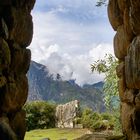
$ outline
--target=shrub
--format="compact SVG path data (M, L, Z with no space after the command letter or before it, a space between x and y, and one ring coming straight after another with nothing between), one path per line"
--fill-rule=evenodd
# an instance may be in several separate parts
M85 109L82 114L81 120L81 124L82 123L84 128L88 128L94 131L109 130L113 130L118 133L121 130L120 117L118 114L120 113L116 114L102 113L102 114L95 112L94 112L90 109Z
M94 130L100 129L101 125L101 115L99 113L95 112L94 112L90 109L85 109L82 114L82 117L81 121L83 125L83 127L88 128L90 128Z
M81 123L82 123L84 128L91 128L92 122L94 120L91 119L92 111L92 110L88 108L84 110L83 111L81 119Z
M47 103L48 102L40 101L33 101L35 102L31 102L27 103L24 107L25 112L26 110L26 118L27 130L40 129L47 128L51 128L55 127L55 105Z

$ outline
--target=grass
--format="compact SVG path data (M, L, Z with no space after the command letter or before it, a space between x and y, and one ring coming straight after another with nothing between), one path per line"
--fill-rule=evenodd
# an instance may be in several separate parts
M52 129L44 129L42 130L38 129L40 130L35 130L27 132L26 131L25 140L40 140L44 138L50 138L52 140L56 140L63 139L72 140L76 138L80 137L86 133L88 131L85 129L65 129L56 128Z

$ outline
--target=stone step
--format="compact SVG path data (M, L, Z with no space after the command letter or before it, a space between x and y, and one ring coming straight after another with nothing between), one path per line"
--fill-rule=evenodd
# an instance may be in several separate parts
M73 140L125 140L127 139L123 136L109 136L102 134L87 134L79 138Z

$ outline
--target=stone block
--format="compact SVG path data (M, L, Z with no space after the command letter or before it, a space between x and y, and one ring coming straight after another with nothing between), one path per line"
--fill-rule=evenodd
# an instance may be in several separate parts
M134 125L133 129L134 127L133 139L136 140L140 139L140 120L139 122L140 114L140 108L136 108L134 109L133 118L133 127Z
M14 26L10 32L9 31L10 35L10 39L12 40L13 38L20 46L25 47L29 46L30 42L31 43L33 31L32 16L28 14L28 16L24 10L17 10L13 8L12 11L12 15L11 15L13 19L14 25Z
M136 94L135 96L135 90L133 89L126 89L124 93L123 99L122 102L124 102L128 104L134 105L135 98Z
M140 15L139 17L140 9L140 4L139 0L130 0L131 4L131 7L129 15L130 13L130 21L131 27L133 31L135 34L135 35L139 35L140 33L140 27L139 29L140 25Z
M6 113L10 113L15 111L15 112L21 108L24 104L27 98L28 92L28 81L26 76L24 74L23 76L19 76L16 80L14 79L13 81L15 80L15 82L13 83L7 83L6 87L4 87L3 91L2 89L1 96L3 97L1 103L1 108L2 112Z
M118 6L119 8L122 12L123 13L126 6L127 6L128 2L127 0L117 0L118 2Z
M122 13L119 8L119 6L117 0L109 0L108 9L108 14L109 20L114 30L116 31L119 26L123 24L123 17Z
M24 110L20 110L22 111L19 111L14 114L9 114L11 115L10 118L10 122L9 122L11 126L11 127L15 133L18 139L20 140L24 140L24 136L26 131L26 122L25 121L26 115Z
M42 138L44 139L39 139L42 140L50 140L50 138Z
M128 6L127 4L127 6L124 10L123 21L124 25L123 23L124 27L124 30L126 35L126 39L130 42L132 42L133 38L134 38L134 34L131 28L130 21L129 9L130 9Z
M130 46L127 57L125 59L125 71L126 83L128 88L132 88L139 89L140 87L140 54L139 56L140 48L140 36L137 36L137 38L136 36Z
M14 7L16 7L18 10L20 8L28 10L29 12L33 9L35 2L35 0L14 0L12 3Z
M29 68L31 57L31 53L29 49L23 49L17 46L19 45L15 44L14 43L14 48L11 54L12 60L11 59L10 71L18 75L22 74L26 74Z
M8 117L4 116L2 117L0 117L0 139L3 140L17 140L16 134L14 132L9 124L9 120Z
M56 118L57 122L56 123L56 127L63 128L74 128L74 121L77 116L78 116L79 110L79 103L76 99L75 101L72 101L67 103L63 105L58 105L56 108Z
M118 82L119 94L120 100L123 101L124 99L124 93L126 89L126 85L124 77L123 77L121 78L120 78Z
M0 74L1 74L3 70L8 69L11 62L11 56L9 47L7 43L4 39L0 38Z
M121 103L121 118L122 126L123 134L126 135L129 140L132 140L132 132L134 131L133 128L133 120L132 116L134 111L133 110L133 106L130 105L126 103Z
M50 138L42 138L44 139L40 139L43 140L50 140Z
M119 78L123 77L124 75L125 68L125 64L122 60L122 62L120 62L118 66L116 68L116 73Z
M30 42L31 44L32 39L33 29L32 16L28 13L26 9L17 9L14 7L9 7L8 6L7 11L4 16L4 19L9 30L9 40L13 40L22 47L24 48L28 46L29 46Z
M0 140L24 140L25 130L26 132L25 123L25 114L21 109L23 106L27 98L28 90L28 81L26 75L27 72L29 67L31 57L31 53L29 49L25 49L30 44L32 39L33 29L32 17L30 13L32 8L33 8L35 1L36 0L0 0Z
M127 54L127 49L128 49L131 42L128 40L127 35L125 31L123 24L122 26L120 26L118 27L117 32L114 38L114 52L117 58L123 60L124 60L124 59Z

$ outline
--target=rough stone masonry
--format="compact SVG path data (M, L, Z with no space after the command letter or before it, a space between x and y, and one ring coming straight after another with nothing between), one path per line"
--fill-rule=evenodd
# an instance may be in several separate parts
M110 22L113 28L116 32L116 34L114 38L114 49L116 57L119 59L119 64L117 67L117 74L119 78L119 94L121 102L121 117L123 132L127 137L128 140L133 140L140 139L140 1L138 0L109 0L108 10L108 14Z
M77 116L78 118L80 108L79 103L79 101L77 100L73 100L75 101L72 101L62 105L62 104L57 106L56 109L56 127L61 128L74 128L75 126L74 121Z
M34 5L35 1L36 0L0 0L0 140L23 140L24 138L25 133L26 129L25 124L25 112L21 109L24 104L27 98L28 90L28 83L26 75L27 72L29 67L31 54L30 50L26 48L28 47L31 42L32 39L33 29L32 17L30 13Z
M28 84L26 74L28 70L30 62L30 50L26 48L30 43L32 39L33 29L32 18L30 14L36 0L0 0L0 140L23 140L24 138L26 128L25 127L25 114L21 109L25 102L27 97L28 88ZM119 64L117 68L117 74L119 78L119 90L121 102L121 116L123 128L123 132L127 137L128 140L133 140L140 139L140 74L140 0L109 0L108 10L108 14L110 22L113 28L116 32L114 39L114 48L116 57L119 59Z

